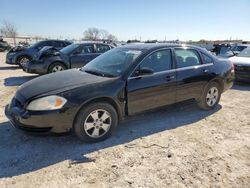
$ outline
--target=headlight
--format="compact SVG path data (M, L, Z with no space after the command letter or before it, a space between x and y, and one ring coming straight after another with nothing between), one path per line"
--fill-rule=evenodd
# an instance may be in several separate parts
M36 99L32 101L28 104L27 109L33 111L39 111L52 110L61 109L67 101L65 98L59 96L53 95L54 96L49 96Z

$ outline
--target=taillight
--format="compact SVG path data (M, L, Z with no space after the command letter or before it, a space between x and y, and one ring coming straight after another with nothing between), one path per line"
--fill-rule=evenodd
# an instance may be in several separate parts
M235 72L235 68L233 62L231 65L231 73L233 74Z

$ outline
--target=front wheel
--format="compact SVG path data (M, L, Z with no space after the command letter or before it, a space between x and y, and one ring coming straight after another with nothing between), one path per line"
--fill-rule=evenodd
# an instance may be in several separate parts
M118 118L117 113L115 109L112 105L105 103L93 103L85 107L78 113L74 126L74 131L78 138L83 141L86 142L97 142L105 140L107 138L113 133L117 126L118 122Z
M31 61L31 58L27 56L20 56L22 57L18 58L17 63L21 68L26 64Z
M211 82L206 89L202 98L200 102L198 103L199 107L205 110L209 110L215 108L219 102L220 101L221 93L221 89L219 84L215 82Z

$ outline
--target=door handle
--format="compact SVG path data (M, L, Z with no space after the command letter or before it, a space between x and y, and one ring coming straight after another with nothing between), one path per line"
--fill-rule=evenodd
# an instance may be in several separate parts
M205 69L203 71L204 75L205 74L209 73L209 70Z
M166 80L169 81L175 78L175 76L173 75L168 75L170 76L166 76Z

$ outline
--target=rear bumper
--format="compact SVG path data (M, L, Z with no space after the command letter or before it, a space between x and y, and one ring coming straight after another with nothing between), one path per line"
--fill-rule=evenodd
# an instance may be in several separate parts
M22 109L18 107L11 107L8 104L5 108L5 114L6 116L9 120L13 127L23 131L37 133L46 133L50 132L57 133L62 133L67 132L71 129L72 125L72 123L71 119L67 117L67 115L66 114L59 111L53 111L37 112L33 112Z

